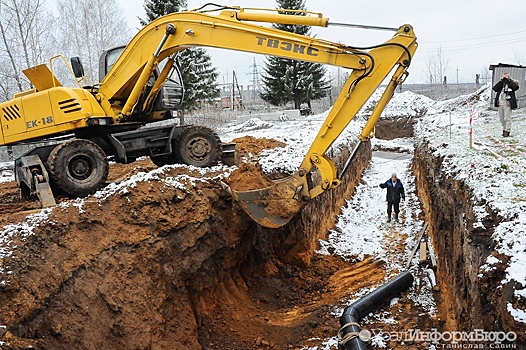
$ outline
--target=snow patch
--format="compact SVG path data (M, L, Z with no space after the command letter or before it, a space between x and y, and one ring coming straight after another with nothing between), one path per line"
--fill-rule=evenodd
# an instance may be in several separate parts
M43 223L48 222L49 215L52 211L52 208L45 208L39 212L26 216L25 220L19 223L12 223L5 225L0 233L0 259L3 259L7 257L12 256L14 251L17 247L13 242L14 238L16 237L22 241L26 241L28 237L34 235L34 229L38 227ZM8 266L0 265L0 274L11 274L12 272L8 270ZM5 285L7 281L1 280L0 284Z
M508 302L507 304L507 308L508 312L512 315L515 320L522 323L526 323L526 312L523 310L515 309L512 304Z

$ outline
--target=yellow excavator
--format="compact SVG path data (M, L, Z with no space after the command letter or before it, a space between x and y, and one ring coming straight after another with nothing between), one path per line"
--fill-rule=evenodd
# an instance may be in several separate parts
M23 142L55 139L63 135L73 135L70 139L36 148L15 161L15 176L23 196L37 194L44 206L55 204L52 190L72 196L82 196L94 192L105 183L108 172L108 158L126 164L141 156L149 155L156 164L182 163L204 166L215 164L223 155L222 145L215 132L207 128L188 125L149 127L145 124L172 116L171 110L158 101L167 101L166 95L183 97L178 88L171 88L172 94L163 91L163 87L178 70L174 60L178 52L193 47L213 47L321 63L351 69L349 77L297 172L267 188L243 192L232 191L233 196L256 222L266 227L279 227L286 224L307 201L340 184L340 180L361 143L373 136L374 126L398 85L407 78L407 71L417 47L416 37L410 24L395 28L359 26L374 29L392 29L397 33L385 43L365 48L356 47L270 28L249 22L260 22L324 27L357 25L332 22L321 14L306 11L260 9L211 5L194 10L169 14L152 22L139 31L126 47L104 53L101 59L101 82L92 86L81 86L83 71L79 58L72 59L70 69L77 79L78 87L63 87L53 73L52 60L49 69L45 64L24 70L35 88L15 95L13 99L0 105L2 111L0 145L11 145ZM340 175L327 153L328 149L390 72L393 72L384 92L359 136L359 141ZM164 65L161 71L157 68L162 61Z

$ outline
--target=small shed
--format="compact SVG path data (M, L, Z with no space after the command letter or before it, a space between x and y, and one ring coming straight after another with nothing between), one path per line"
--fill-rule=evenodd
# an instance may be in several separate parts
M488 70L492 71L492 86L494 86L500 79L504 73L509 73L511 78L519 81L519 90L515 92L518 108L522 108L526 107L526 66L525 66L500 63L496 65L490 65ZM496 94L492 89L491 94L491 102L490 104L491 108L495 109L494 105L494 101Z

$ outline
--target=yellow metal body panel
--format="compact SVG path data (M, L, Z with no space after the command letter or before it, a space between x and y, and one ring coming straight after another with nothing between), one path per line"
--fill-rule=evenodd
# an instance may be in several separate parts
M4 103L0 104L0 123L2 131L2 144L4 145L71 131L87 126L87 119L93 116L106 116L103 110L92 95L83 89L77 88L56 87L20 97Z
M38 91L34 88L32 89L27 90L17 93L14 94L13 99L15 99L24 96L32 94Z
M62 85L45 64L42 64L37 66L28 68L22 71L35 87L37 91L43 91L50 88L62 86Z

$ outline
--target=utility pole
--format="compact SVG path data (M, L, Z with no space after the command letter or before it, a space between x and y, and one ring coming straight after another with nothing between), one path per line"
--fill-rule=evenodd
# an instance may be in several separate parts
M456 79L457 87L458 89L459 79L459 69L457 65L456 72Z
M232 110L234 110L234 102L235 102L239 105L239 109L242 110L243 110L243 105L242 98L243 98L241 89L240 88L238 83L237 76L234 69L233 74L233 79L232 106ZM237 91L239 95L239 100L236 100L235 97L234 87L237 88Z
M253 101L255 101L257 96L257 88L259 85L259 75L257 69L256 59L254 56L253 61L253 65L249 66L252 68L252 72L253 78L252 76L253 94Z

